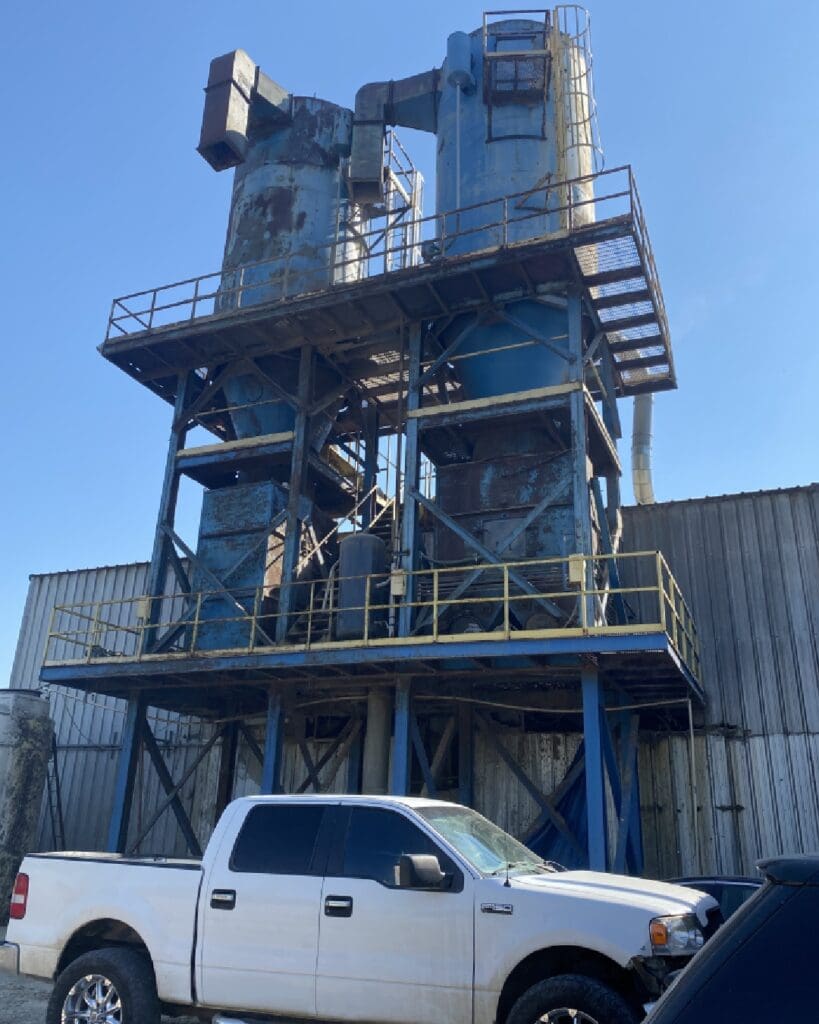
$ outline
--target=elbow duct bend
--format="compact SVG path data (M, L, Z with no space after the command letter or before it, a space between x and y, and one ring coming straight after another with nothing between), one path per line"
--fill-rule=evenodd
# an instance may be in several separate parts
M651 458L653 395L649 393L636 396L634 400L632 439L632 479L635 499L638 505L654 504L655 500L652 478Z

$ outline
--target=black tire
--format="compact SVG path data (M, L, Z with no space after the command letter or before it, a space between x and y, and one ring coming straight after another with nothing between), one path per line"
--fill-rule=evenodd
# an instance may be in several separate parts
M568 1014L555 1016L554 1024L617 1024L636 1024L639 1018L622 996L604 984L587 976L568 974L547 979L538 983L525 992L515 1003L505 1024L537 1024L548 1012L568 1009L580 1011L589 1018L591 1022L578 1018L570 1018Z
M120 1006L119 1017L121 1024L160 1024L160 1007L152 968L147 957L135 950L109 947L84 954L75 960L59 975L49 1001L46 1016L46 1024L61 1024L63 1011L68 999L73 997L72 990L90 976L99 976L107 980L114 988Z

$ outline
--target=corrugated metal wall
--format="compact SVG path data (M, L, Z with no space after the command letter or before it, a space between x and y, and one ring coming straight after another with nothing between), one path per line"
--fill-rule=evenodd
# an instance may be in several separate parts
M67 848L95 851L104 847L113 799L114 779L126 704L116 699L51 686L48 693L55 728ZM145 593L148 565L142 563L32 576L10 680L10 687L40 689L39 674L54 605L129 599ZM148 718L174 778L180 778L210 737L209 727L199 721L152 708ZM206 840L212 826L212 802L219 755L218 744L202 763L181 792L184 802L193 809L193 826L201 840ZM156 774L146 757L141 766L140 795L134 806L131 840L136 838L164 797ZM172 814L165 813L140 846L141 851L181 854L187 852ZM40 829L40 850L53 849L54 835L48 800L44 800Z
M708 698L703 728L698 729L695 750L701 871L750 872L760 856L819 849L819 485L807 487L658 504L624 509L624 545L627 550L662 550L691 606L700 634L704 683ZM687 737L657 737L642 747L641 768L643 814L649 864L660 876L698 869L692 829L694 806L689 783L689 757Z
M663 550L692 608L700 631L708 708L694 744L696 801L691 788L688 735L645 735L642 739L640 770L647 873L662 877L691 872L750 872L760 856L819 848L819 485L803 488L661 504L624 509L626 550ZM104 845L124 708L121 702L54 688L50 696L58 739L68 846L93 850ZM147 565L141 564L32 577L10 685L36 689L51 609L55 603L126 598L144 593ZM537 806L480 735L476 739L476 804L483 812L513 832L523 832L537 814ZM503 739L528 774L548 791L557 784L576 750L578 735L533 735L509 729ZM155 711L151 720L175 777L184 773L210 735L203 722ZM183 798L192 811L196 833L205 841L211 827L219 749L217 745L184 789ZM184 853L174 818L166 812L143 845L144 850ZM150 819L161 798L156 774L146 761L141 801L135 809L134 831ZM258 791L258 767L249 752L240 747L236 795ZM288 744L283 774L291 791L307 776L296 749ZM43 812L40 847L49 849L52 839L49 816ZM344 791L347 766L341 766L331 784L334 792ZM317 759L327 744L311 741L313 756Z

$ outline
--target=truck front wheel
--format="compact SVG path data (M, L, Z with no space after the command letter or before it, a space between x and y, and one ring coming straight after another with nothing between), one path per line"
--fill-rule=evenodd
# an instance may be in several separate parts
M160 1009L153 972L146 957L131 949L115 948L104 948L84 954L72 962L58 977L47 1008L46 1024L160 1024Z
M553 977L540 982L528 989L514 1004L505 1024L637 1024L638 1017L622 996L604 984L586 976L567 974Z

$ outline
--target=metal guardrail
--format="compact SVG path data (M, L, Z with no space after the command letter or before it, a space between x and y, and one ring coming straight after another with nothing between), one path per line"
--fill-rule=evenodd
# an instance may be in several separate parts
M576 235L618 219L632 224L646 263L648 276L666 327L657 274L631 166L625 166L555 183L418 219L406 234L385 232L383 226L364 232L343 227L338 237L306 259L303 252L249 264L233 270L224 269L113 299L105 341L213 317L226 316L238 309L270 302L290 300L377 276L398 272L417 263L419 246L434 261L503 248L516 243L546 240L567 233Z
M268 588L230 589L59 605L53 609L45 655L45 663L92 663L124 659L141 661L178 656L206 656L217 651L239 654L272 649L318 649L457 641L663 633L695 680L700 674L699 644L693 617L661 552L639 552L614 555L581 556L424 569L411 573L393 572L326 581L322 579L292 584L293 600L284 642L274 643L281 616ZM414 619L427 624L410 638L393 636L397 609L405 600L407 576L415 577ZM620 595L630 612L631 622L613 622L613 595ZM457 630L457 617L467 613L485 621L486 629ZM361 623L355 638L336 639L341 617ZM556 624L530 628L525 621L546 606ZM630 578L628 585L610 585L610 561L616 560L620 573ZM338 601L352 583L353 603Z

